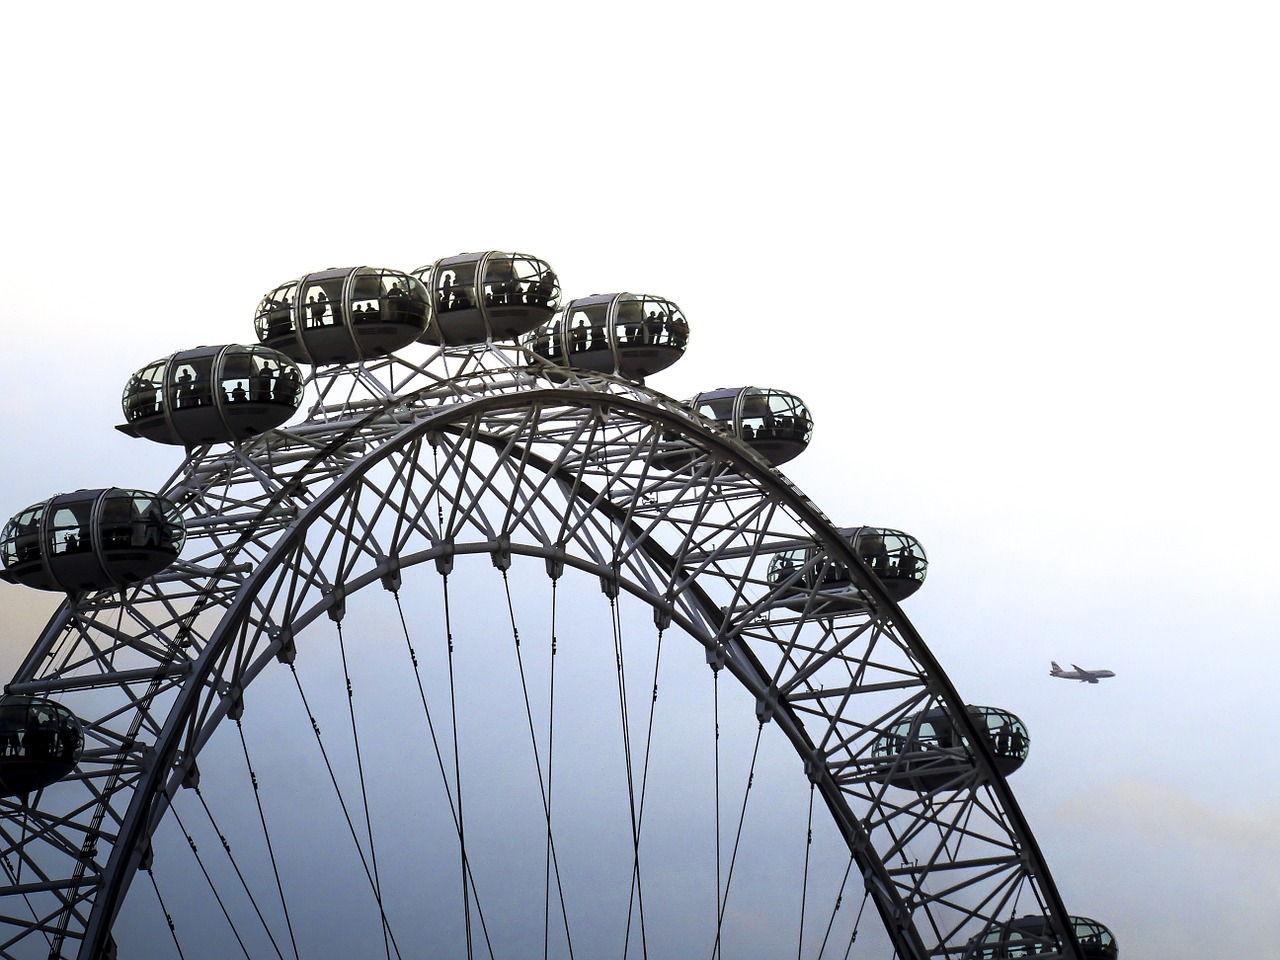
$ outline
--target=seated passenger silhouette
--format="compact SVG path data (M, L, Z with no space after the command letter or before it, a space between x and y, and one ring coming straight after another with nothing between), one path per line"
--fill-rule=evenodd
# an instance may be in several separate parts
M231 392L230 396L231 402L240 403L248 400L248 394L244 387L242 382L238 382Z

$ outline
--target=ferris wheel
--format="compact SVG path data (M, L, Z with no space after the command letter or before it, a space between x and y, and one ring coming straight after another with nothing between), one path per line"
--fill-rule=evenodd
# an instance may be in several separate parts
M887 527L839 527L776 469L808 446L813 419L798 396L773 388L716 389L678 403L643 384L684 354L690 326L671 299L626 293L562 301L556 272L532 255L491 252L445 258L411 273L365 266L310 274L272 289L256 312L258 343L182 350L141 368L124 387L122 432L182 449L180 466L158 493L115 487L59 495L16 514L0 537L7 579L68 594L0 698L0 957L229 956L740 957L1115 958L1115 941L1104 926L1068 913L1006 780L1029 755L1027 728L1002 708L966 705L899 607L923 583L927 560L916 538Z

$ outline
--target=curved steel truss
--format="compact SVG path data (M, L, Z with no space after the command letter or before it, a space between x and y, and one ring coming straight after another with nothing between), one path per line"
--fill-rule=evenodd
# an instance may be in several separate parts
M752 694L760 722L776 725L794 746L844 840L899 957L961 957L970 937L1019 909L1049 915L1065 943L1066 915L1031 833L957 694L921 639L816 505L748 450L659 394L608 378L541 377L500 355L443 351L436 360L454 368L446 378L396 360L327 372L313 380L319 399L308 420L238 447L194 450L163 492L181 507L190 533L183 559L163 575L122 592L79 596L66 604L38 640L8 691L56 696L84 720L88 745L76 776L25 802L1 801L0 844L9 884L0 893L0 957L102 956L110 950L112 924L174 797L197 778L197 758L222 720L241 716L247 687L279 661L292 662L296 636L314 620L342 620L348 597L366 587L398 589L403 569L426 563L445 576L461 554L484 554L501 570L517 556L540 557L552 579L569 566L593 574L606 595L632 594L652 607L659 627L675 624ZM926 792L894 785L894 772L910 755L887 758L873 747L894 726L933 707L945 707L957 724L953 776ZM772 583L768 564L777 551L816 541L823 549L814 563L838 562L853 571L866 604L833 604L816 588L820 575Z

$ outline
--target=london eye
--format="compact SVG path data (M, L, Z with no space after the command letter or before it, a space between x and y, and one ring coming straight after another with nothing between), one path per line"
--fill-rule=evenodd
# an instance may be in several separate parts
M1010 788L1035 732L1002 707L967 704L900 607L925 581L926 550L913 535L857 517L831 518L777 469L809 446L816 417L784 386L719 387L678 402L644 382L683 357L692 332L682 310L666 296L617 292L561 302L561 278L535 256L492 251L444 258L413 271L366 267L322 270L272 287L254 316L257 344L184 348L143 366L124 383L121 432L174 447L177 469L163 485L128 476L16 510L0 538L7 579L67 595L0 698L0 957L228 956L705 957L1115 958L1110 930L1068 909Z

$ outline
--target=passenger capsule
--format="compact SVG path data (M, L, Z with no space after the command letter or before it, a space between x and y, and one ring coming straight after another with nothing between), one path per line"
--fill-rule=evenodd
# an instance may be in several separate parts
M784 602L793 609L812 605L810 599L816 585L823 605L832 604L858 610L868 605L867 599L844 564L828 559L824 551L814 544L778 551L771 560L768 576L770 583L780 586L789 597ZM893 601L900 602L916 592L924 581L928 564L924 549L914 537L897 530L875 527L843 528L839 531L866 565L876 576Z
M527 337L526 344L532 353L551 363L574 368L618 375L637 381L670 366L682 356L687 346L689 329L684 316L677 305L668 300L645 295L620 293L580 298L570 301L563 311Z
M314 365L355 362L386 355L419 339L427 327L429 307L426 290L416 278L399 271L364 266L316 272L277 287L262 299L255 320L259 341L298 362Z
M785 391L752 387L713 390L699 394L685 404L696 412L721 423L734 435L751 447L774 467L796 458L807 446L812 434L812 419L807 408L799 398Z
M883 762L875 780L922 792L942 788L973 769L973 760L959 732L944 708L936 707L897 722L872 744L872 757ZM997 771L1007 777L1024 763L1029 751L1029 738L1023 722L1011 713L992 707L967 705L966 710L995 755Z
M412 272L429 290L431 309L430 326L420 338L425 342L453 346L514 339L530 332L551 318L559 303L560 289L556 274L546 262L525 254L488 251L444 258Z
M164 443L190 446L247 439L285 423L297 410L302 398L302 379L298 366L284 354L267 347L231 344L182 351L148 365L130 377L121 400L126 422L116 428L129 435Z
M0 535L0 553L9 581L37 588L71 592L118 587L149 578L168 567L179 555L185 539L185 526L176 506L158 495L143 491L108 488L59 495L20 512L9 521Z
M52 700L30 696L10 694L0 697L0 796L23 796L61 780L73 771L83 751L84 737L81 723L68 709Z
M1061 955L1063 946L1053 931L1048 916L1027 915L1007 922L990 925L987 930L970 940L962 960L1008 960L1046 954ZM1114 937L1109 929L1091 918L1071 916L1070 920L1074 935L1086 960L1117 960L1118 948Z

